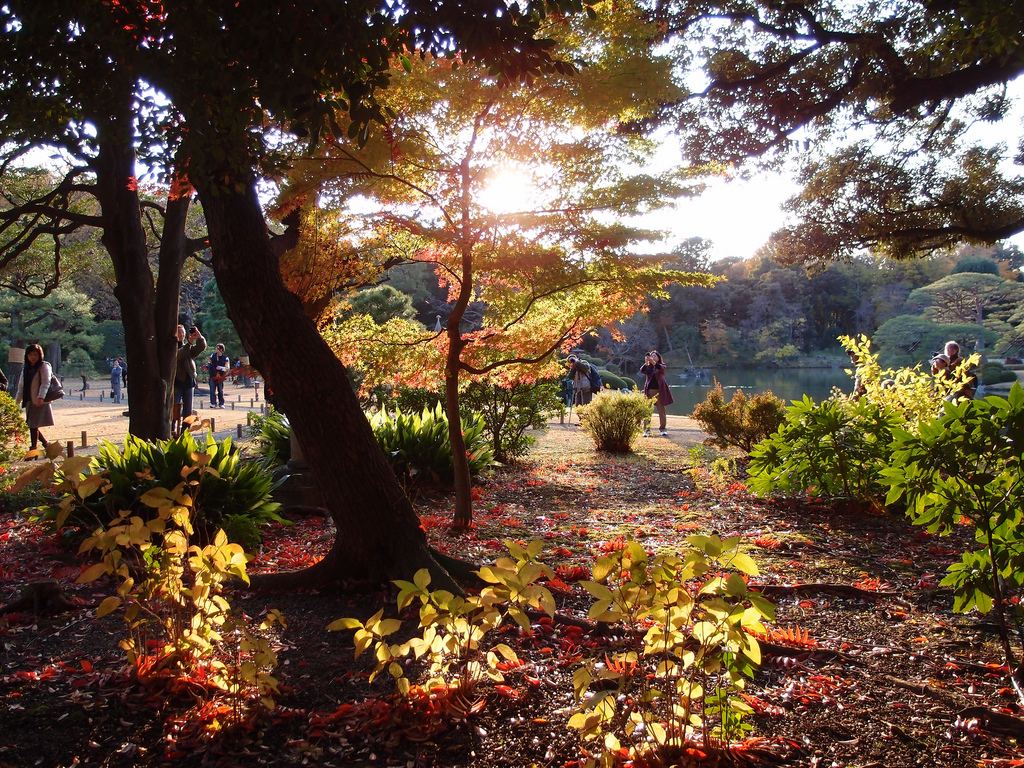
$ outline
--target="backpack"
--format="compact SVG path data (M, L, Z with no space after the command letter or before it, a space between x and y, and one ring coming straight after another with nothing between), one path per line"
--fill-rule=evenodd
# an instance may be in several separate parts
M603 387L603 382L599 372L594 364L588 364L589 369L588 372L588 378L592 392L600 391Z

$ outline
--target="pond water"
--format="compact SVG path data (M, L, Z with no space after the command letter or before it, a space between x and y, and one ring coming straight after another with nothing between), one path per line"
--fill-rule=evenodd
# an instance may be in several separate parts
M668 409L668 414L690 416L697 404L703 402L717 381L722 385L724 397L727 402L732 398L735 391L740 388L748 397L769 390L788 404L792 399L800 400L805 393L818 401L828 397L833 387L838 387L844 391L853 391L853 378L841 368L820 368L815 369L762 370L748 369L709 369L703 378L684 378L669 371L668 379L675 402ZM644 377L640 377L641 385Z

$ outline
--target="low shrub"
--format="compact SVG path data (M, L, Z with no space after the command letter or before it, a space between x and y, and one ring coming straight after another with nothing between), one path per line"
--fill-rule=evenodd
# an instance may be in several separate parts
M751 729L743 719L754 711L744 699L745 681L759 668L762 656L759 638L768 635L762 619L774 620L774 605L747 587L746 578L759 574L755 561L741 550L741 537L690 536L682 553L650 555L634 540L594 562L593 581L579 582L593 599L588 613L590 620L611 626L610 632L622 638L611 653L583 658L571 677L576 706L567 726L579 733L585 756L579 765L594 768L628 761L647 766L690 765L687 755L713 753L709 765L729 762L726 745ZM425 698L470 701L485 696L478 687L505 682L504 672L523 668L513 649L501 640L501 629L515 622L522 631L530 631L529 608L553 616L557 603L544 581L555 574L542 560L542 540L524 544L506 541L510 556L475 571L485 584L476 595L461 596L442 589L431 590L428 570L417 571L412 582L398 581L397 607L405 618L384 618L384 608L365 621L346 617L328 624L328 631L352 631L356 657L369 651L377 662L369 678L389 674L408 707ZM405 624L406 617L418 614L417 626L410 632Z
M202 473L191 500L195 527L199 540L207 542L218 528L223 528L230 539L250 549L260 543L259 527L272 522L285 522L276 512L281 505L270 500L275 484L271 481L268 461L244 461L229 437L219 443L209 434L203 446L187 431L177 438L163 441L146 441L127 435L123 449L111 443L103 442L98 455L90 461L89 472L103 477L106 493L90 497L68 517L67 524L84 532L92 532L97 524L107 526L126 510L146 521L153 515L152 509L144 503L143 497L155 489L173 489L180 483L184 472L197 461L210 470ZM60 509L51 507L43 511L41 518L57 520Z
M182 468L181 479L173 488L153 487L138 499L148 511L144 520L125 508L81 543L80 552L96 550L101 560L81 573L80 584L108 574L118 580L116 594L103 599L96 612L99 619L121 607L128 635L119 643L139 678L178 682L166 690L191 690L199 707L208 698L218 699L219 719L211 727L240 723L258 708L272 710L279 687L271 673L278 660L267 632L276 624L285 624L278 611L268 610L267 619L256 628L240 609L232 609L224 590L230 579L249 581L245 566L250 558L237 543L230 543L223 530L216 530L206 546L189 545L196 532L194 499L201 495L204 476L218 474L207 460L208 454L192 453L192 462ZM87 458L67 458L56 472L65 496L60 523L78 511L86 512L90 499L113 491L102 475L82 473L90 467Z
M257 452L270 462L276 464L286 463L291 454L291 437L290 424L286 415L272 408L265 416L251 412L248 417L249 423L247 434L254 439Z
M634 380L609 371L601 370L600 371L605 388L609 388L617 390L634 390L638 388L638 383Z
M629 540L624 548L596 560L592 581L580 582L594 599L588 618L616 626L624 641L614 654L588 659L573 674L573 689L580 708L568 721L569 727L578 730L588 759L580 764L593 768L618 764L617 757L646 766L690 765L693 744L710 757L709 764L721 765L729 743L751 730L743 719L754 711L742 697L746 678L752 678L762 661L759 637L768 634L761 619L774 620L774 606L747 587L746 578L759 574L753 558L740 551L741 537L691 536L681 554L649 555L639 543Z
M1014 371L1007 370L1003 364L994 362L988 362L981 366L980 373L980 379L982 384L991 385L1002 383L1012 383L1018 381L1018 377Z
M7 466L13 461L21 459L25 451L25 445L29 432L28 428L21 411L14 399L4 391L0 390L0 467Z
M880 472L889 465L894 431L905 424L903 418L891 409L879 406L869 401L827 400L819 404L807 396L786 409L784 422L778 431L756 446L750 453L750 489L761 496L777 490L788 493L812 491L822 495L850 498L880 506L886 492Z
M527 384L516 384L508 388L482 382L472 382L460 396L460 404L463 409L463 419L471 418L471 414L476 413L483 419L485 430L491 442L493 456L496 461L504 463L525 455L537 440L526 433L528 429L543 428L549 415L558 410L561 403L559 385L551 380Z
M639 395L612 390L604 390L595 396L590 404L579 408L580 423L585 432L593 438L597 449L617 453L625 453L631 451L632 445L652 416L654 408L653 401Z
M376 439L396 474L407 482L425 480L447 485L453 482L454 474L447 416L438 404L432 409L425 409L418 414L408 414L398 411L392 416L384 412L379 412L369 417ZM477 414L464 420L462 426L471 473L475 475L495 463L490 443L486 437L483 418Z
M782 424L785 419L785 406L782 400L769 391L749 398L741 391L737 390L729 404L725 402L721 385L717 385L708 395L704 402L697 405L692 416L709 436L705 442L720 448L733 446L749 453L757 443L774 433Z
M914 524L945 535L964 523L973 525L977 546L948 568L948 574L940 585L953 588L955 612L967 612L976 607L982 615L993 611L1000 632L1005 661L1012 672L1016 663L1011 648L1011 626L1022 627L1024 610L1020 602L1024 576L1024 388L1017 383L1006 398L993 396L954 404L946 403L942 417L921 425L917 435L905 430L897 431L892 454L892 467L881 472L890 487L887 502L903 501Z

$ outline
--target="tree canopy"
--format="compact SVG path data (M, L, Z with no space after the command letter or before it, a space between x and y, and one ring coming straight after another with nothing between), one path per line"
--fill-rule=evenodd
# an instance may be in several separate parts
M441 334L393 322L380 334L356 318L336 328L336 346L343 359L367 371L364 387L399 381L435 389L444 384L449 422L459 419L458 392L462 375L489 375L505 382L537 379L556 351L576 343L583 333L634 313L670 279L710 284L711 276L661 271L654 259L630 252L660 234L629 226L623 218L669 204L673 198L692 192L686 180L694 171L650 175L636 170L656 145L645 136L616 130L625 118L654 112L660 102L678 96L670 59L650 46L655 32L621 3L617 14L552 25L552 35L580 69L572 78L554 72L537 78L528 86L504 86L480 70L452 67L450 62L429 57L408 64L408 73L380 96L380 103L396 116L387 131L363 144L336 141L325 146L322 156L297 164L284 198L303 198L317 189L337 206L339 214L363 221L360 228L415 260L434 264L452 303ZM451 433L456 466L457 523L469 524L469 472L460 473L461 433ZM465 312L474 301L483 307L482 321L473 323ZM361 202L347 211L344 204L355 197Z
M747 166L751 158L774 165L798 153L803 192L789 204L798 222L777 234L773 247L781 258L813 264L845 257L859 249L873 248L899 259L962 242L994 242L1024 230L1024 177L1010 167L1009 153L1017 151L1016 163L1024 162L1024 147L980 141L968 130L978 123L997 124L1009 119L1016 92L1008 87L1024 73L1024 6L992 0L897 0L887 3L822 0L779 2L764 0L666 0L655 7L667 40L676 41L694 87L690 97L665 107L662 117L678 124L687 157L696 162L712 159Z

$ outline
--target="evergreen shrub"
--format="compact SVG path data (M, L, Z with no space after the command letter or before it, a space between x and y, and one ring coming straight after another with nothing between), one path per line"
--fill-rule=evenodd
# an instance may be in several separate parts
M242 461L239 451L228 437L218 443L210 434L202 445L187 431L173 440L145 441L128 434L123 448L105 441L89 467L90 474L103 476L106 480L105 493L91 496L67 518L66 525L90 534L98 524L105 526L118 519L122 510L129 510L147 523L156 512L141 500L147 492L160 488L170 491L182 482L183 471L196 465L193 455L203 457L199 463L210 470L200 473L198 484L191 492L196 536L203 541L210 539L218 528L223 528L228 537L248 549L254 549L260 541L259 527L274 522L286 522L277 514L280 504L270 499L276 484L270 478L268 461ZM60 508L47 508L40 517L45 520L57 520Z
M948 534L964 523L974 526L975 547L963 553L960 561L950 565L941 586L954 588L954 611L967 612L976 607L982 615L992 611L1000 632L1007 666L1013 671L1015 662L1011 647L1011 628L1024 624L1024 606L1021 602L1024 580L1024 389L1015 383L1007 398L994 396L944 405L943 416L921 425L917 434L898 429L893 447L892 466L881 473L890 487L887 502L903 502L912 521L933 533Z
M652 416L654 408L654 401L637 394L606 389L595 396L590 404L579 408L580 423L585 432L593 438L597 449L614 453L624 453L632 451L632 445Z
M1018 381L1018 377L1014 371L1007 370L1003 364L995 362L988 362L981 366L980 373L981 384L992 385L1002 383L1012 383Z
M814 492L822 495L850 498L880 506L886 492L880 472L889 466L894 431L906 424L897 412L866 400L828 400L818 403L806 396L786 409L786 418L780 429L751 450L748 470L751 476L748 485L755 494L765 495L775 490L790 493Z
M549 416L557 410L561 404L559 384L551 380L532 383L521 383L507 387L481 382L472 382L459 397L464 420L472 418L472 414L478 414L483 419L485 431L491 442L493 456L496 461L504 463L526 455L537 439L525 433L530 429L539 429L544 427Z
M708 395L704 402L697 405L692 416L709 436L705 443L721 448L732 446L749 453L757 443L774 433L785 420L785 403L769 391L749 398L738 389L729 403L725 402L721 385L717 385Z
M392 416L382 411L368 417L376 439L396 474L409 483L424 480L449 485L455 480L447 417L440 403L432 409L428 407L418 414L409 414L398 411ZM471 472L474 476L495 463L490 443L486 437L483 417L477 414L463 421L462 427Z

